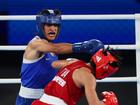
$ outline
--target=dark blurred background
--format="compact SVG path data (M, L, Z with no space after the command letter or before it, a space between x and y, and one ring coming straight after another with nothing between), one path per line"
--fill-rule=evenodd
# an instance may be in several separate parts
M140 0L87 0L83 1L79 0L50 0L51 1L45 0L21 0L23 1L15 0L0 0L0 15L33 15L37 14L40 10L48 8L51 9L57 9L61 10L62 14L70 14L68 15L75 14L131 14L140 13ZM69 20L63 20L62 23L60 32L59 37L55 42L68 42L72 43L80 41L88 40L94 38L96 38L102 41L106 44L135 44L135 21L133 20L86 20L82 21L78 20L79 21ZM36 32L36 25L35 21L0 21L0 45L26 45L34 36ZM114 90L119 98L120 105L137 105L137 90L135 82L130 83L120 82L122 83L116 82L118 83L97 83L97 90L98 94L105 90ZM20 78L20 67L22 60L23 51L0 51L0 78ZM136 57L135 50L118 50L123 58L122 63L121 70L113 76L116 77L125 77L129 76L131 77L136 76ZM0 84L0 105L14 105L17 94L19 90L19 84ZM67 55L59 55L59 58L62 59L69 57L74 57L88 61L89 59L89 55L80 54L71 54ZM78 105L88 105L84 97L79 101Z

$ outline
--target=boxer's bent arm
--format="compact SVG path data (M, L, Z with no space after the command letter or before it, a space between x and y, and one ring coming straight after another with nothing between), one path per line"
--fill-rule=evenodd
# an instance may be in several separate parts
M76 86L80 87L84 87L85 91L85 94L89 105L94 105L92 104L97 105L101 105L99 104L100 102L97 96L96 91L96 80L94 76L91 74L93 73L91 73L87 70L83 70L88 68L82 68L79 70L74 71L73 76L74 81L76 85Z
M51 66L56 69L58 70L67 65L69 63L65 60L59 60L52 62Z
M77 61L77 59L71 58L69 59L63 60L59 60L52 62L51 66L56 69L58 70L66 66L67 65L68 65L76 61Z
M89 76L88 75L89 79L86 80L90 82L86 82L84 83L85 93L86 98L89 105L94 105L92 104L97 105L101 105L100 102L100 101L97 95L96 90L96 81L92 74L91 73L91 77Z

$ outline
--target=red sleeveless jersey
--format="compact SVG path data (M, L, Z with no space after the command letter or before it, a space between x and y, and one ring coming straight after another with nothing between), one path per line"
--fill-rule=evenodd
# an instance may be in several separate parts
M72 75L75 70L79 68L84 67L89 68L91 71L91 69L85 62L81 61L77 61L73 63L69 65L68 65L65 67L61 69L60 70L58 73L50 83L46 86L44 91L45 91L46 94L53 96L58 97L63 100L69 105L75 105L83 94L84 94L84 90L82 88L78 88L75 84L72 78Z

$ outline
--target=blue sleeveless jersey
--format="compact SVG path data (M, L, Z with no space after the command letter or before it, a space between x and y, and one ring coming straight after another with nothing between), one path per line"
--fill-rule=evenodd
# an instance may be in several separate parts
M51 67L51 63L56 60L58 60L58 57L55 55L51 53L46 53L46 54L38 59L33 61L27 60L24 59L23 62L21 70L21 84L25 87L37 89L39 88L40 90L40 88L43 89L48 82L51 81L56 74L57 72L57 70L56 70Z

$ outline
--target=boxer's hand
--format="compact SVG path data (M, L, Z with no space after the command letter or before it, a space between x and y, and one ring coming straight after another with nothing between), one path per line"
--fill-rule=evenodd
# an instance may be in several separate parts
M73 52L80 53L78 52L82 52L92 54L96 53L99 49L104 48L104 44L100 41L96 39L90 39L92 40L82 42L76 43L73 44Z

